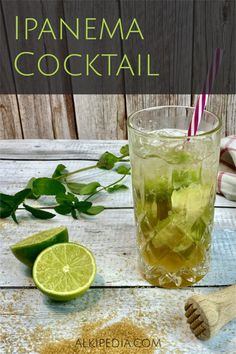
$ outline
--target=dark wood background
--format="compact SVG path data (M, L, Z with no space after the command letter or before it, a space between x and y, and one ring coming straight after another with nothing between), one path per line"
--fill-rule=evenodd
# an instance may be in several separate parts
M131 112L145 107L171 104L194 105L197 96L191 95L75 95L18 95L0 95L0 139L32 139L37 138L60 139L123 139L127 137L127 130L126 125L127 117ZM236 95L211 95L207 109L221 118L223 123L223 135L236 134ZM183 6L192 7L192 18L187 21L183 30L189 32L191 36L194 29L194 23L201 23L200 28L203 32L206 42L217 46L216 40L221 34L216 34L209 30L209 16L199 12L198 5L199 0L189 0L189 2L183 2ZM228 26L234 31L235 23L227 23L227 1L220 1L218 16L213 20L218 22L220 26ZM202 59L198 57L198 35L196 31L192 54L192 69L196 65L200 65ZM7 20L5 15L5 32L1 34L1 41L4 39L6 46L9 38ZM117 18L124 11L121 0L117 0ZM183 47L182 38L176 38L176 49ZM6 3L2 3L0 15L4 17ZM65 17L70 15L64 6L63 12ZM125 43L121 43L121 51L125 51ZM171 75L171 68L167 69L166 75ZM42 14L46 5L42 3ZM94 0L94 10L98 3ZM63 9L58 8L59 14ZM63 6L62 0L59 5Z

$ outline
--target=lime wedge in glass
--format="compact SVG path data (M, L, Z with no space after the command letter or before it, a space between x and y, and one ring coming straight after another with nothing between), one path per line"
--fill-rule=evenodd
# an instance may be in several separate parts
M12 252L16 258L26 265L32 267L36 258L37 258L38 254L46 248L55 244L64 242L68 242L68 231L66 227L61 226L43 231L32 235L21 241L15 244L10 247Z
M96 274L96 266L95 259L92 253L85 247L75 243L62 243L51 246L40 253L35 262L33 268L33 278L37 288L50 298L60 301L67 301L76 298L84 293L91 286Z

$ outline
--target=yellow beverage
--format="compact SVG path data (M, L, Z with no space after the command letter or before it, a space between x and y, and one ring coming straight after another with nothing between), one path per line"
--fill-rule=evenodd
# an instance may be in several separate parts
M164 107L155 109L141 111L141 120L139 116L138 122L144 121L144 127L135 126L135 114L130 118L129 125L130 159L131 157L133 191L135 214L137 229L137 242L139 257L139 266L143 275L150 283L163 287L182 287L194 284L208 273L216 184L219 153L219 126L214 132L206 133L202 131L197 137L186 140L186 130L182 129L187 119L191 117L192 109L184 107L173 107L173 113L171 107ZM168 109L168 115L166 120L170 125L173 120L175 128L155 130L162 109ZM214 115L207 119L213 124L214 118L216 127L220 124ZM176 115L181 124L178 130ZM169 115L172 119L168 120Z

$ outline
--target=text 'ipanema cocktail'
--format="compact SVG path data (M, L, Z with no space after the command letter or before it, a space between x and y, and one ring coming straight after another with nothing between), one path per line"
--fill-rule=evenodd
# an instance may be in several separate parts
M185 107L167 106L147 109L132 114L129 118L129 141L135 214L137 229L137 243L139 255L139 267L144 277L151 283L163 287L184 287L195 283L205 276L209 268L209 254L214 213L214 205L216 189L216 181L219 159L219 148L221 123L216 116L209 112L205 111L202 117L198 135L187 139L187 128L194 112L193 108Z

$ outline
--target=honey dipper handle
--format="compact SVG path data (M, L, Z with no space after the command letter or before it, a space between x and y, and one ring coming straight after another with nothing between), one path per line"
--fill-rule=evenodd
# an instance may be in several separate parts
M236 285L232 285L232 286L227 287L211 294L207 295L208 300L210 300L218 305L219 309L223 310L224 313L228 315L230 319L233 319L236 315Z
M230 321L236 317L236 285L232 285L221 290L202 297L200 301L201 306L204 311L208 321L210 329L212 335L216 333L220 328Z

